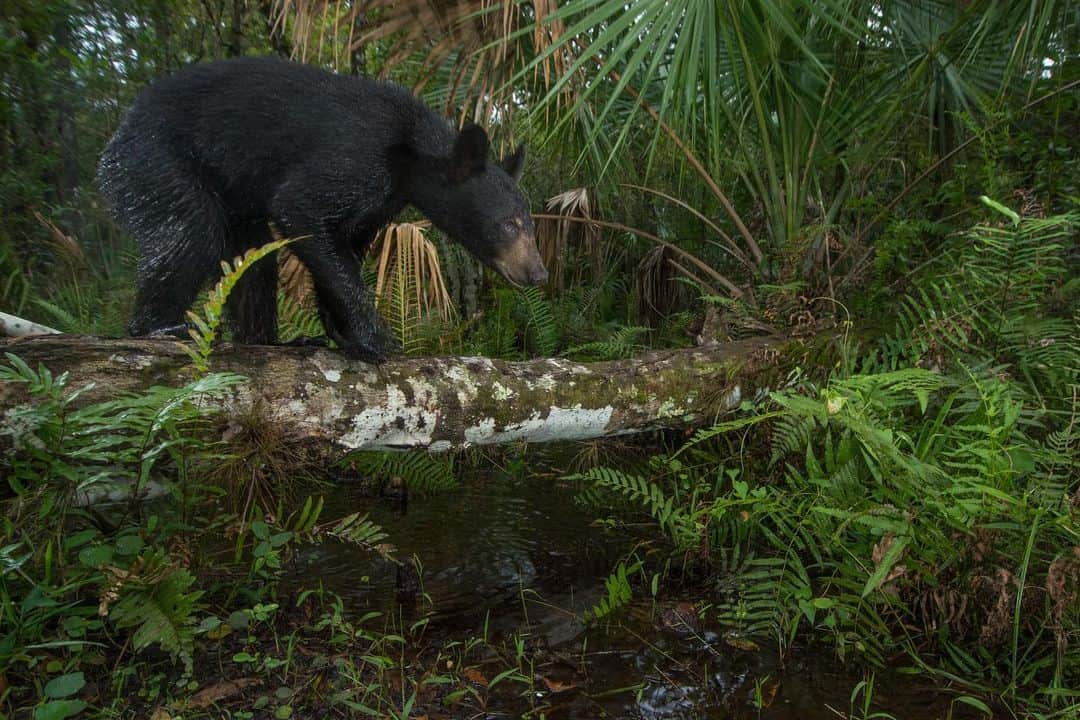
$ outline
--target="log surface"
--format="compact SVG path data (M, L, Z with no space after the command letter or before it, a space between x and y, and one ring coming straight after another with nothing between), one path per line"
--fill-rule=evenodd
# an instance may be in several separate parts
M652 352L631 359L586 363L557 358L515 362L476 357L400 357L376 366L353 360L326 348L221 345L211 358L211 371L238 373L246 377L225 402L230 411L258 404L276 419L287 423L303 436L351 449L426 448L433 451L514 441L584 440L664 428L688 428L707 423L782 377L777 358L789 356L782 338L758 338L704 347ZM194 378L190 362L179 342L167 339L105 339L85 336L55 335L2 340L0 350L16 354L35 368L40 362L55 373L70 372L72 389L93 382L94 388L80 397L80 402L99 400L157 385L178 386ZM22 384L0 383L0 410L27 399Z

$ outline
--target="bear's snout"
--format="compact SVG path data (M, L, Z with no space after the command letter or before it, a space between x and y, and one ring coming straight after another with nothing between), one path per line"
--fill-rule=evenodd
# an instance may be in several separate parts
M548 272L541 262L540 264L530 270L530 285L537 286L544 284L548 278Z
M514 240L505 251L498 256L492 264L495 270L514 286L538 286L547 281L548 274L538 250L535 240L531 233L522 232Z

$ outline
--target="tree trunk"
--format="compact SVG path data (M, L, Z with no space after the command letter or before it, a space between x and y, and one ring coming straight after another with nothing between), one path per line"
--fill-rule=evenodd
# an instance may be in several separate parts
M243 27L244 15L244 6L241 0L233 0L232 5L231 21L228 30L228 34L225 45L226 57L240 57L242 53ZM221 14L224 15L224 9Z
M256 402L275 419L288 424L300 435L349 449L425 448L433 451L514 441L584 440L664 428L690 428L704 424L782 378L801 346L778 338L762 338L696 348L651 352L635 358L589 363L556 358L514 362L477 357L399 357L377 366L354 361L326 348L222 345L211 358L211 370L240 373L247 378L226 401L227 409L239 410ZM78 402L98 400L156 385L177 385L193 378L189 359L178 342L164 339L111 339L60 335L0 340L0 351L17 354L33 368L42 363L55 373L70 372L72 388L96 383ZM23 385L0 383L0 410L26 399Z

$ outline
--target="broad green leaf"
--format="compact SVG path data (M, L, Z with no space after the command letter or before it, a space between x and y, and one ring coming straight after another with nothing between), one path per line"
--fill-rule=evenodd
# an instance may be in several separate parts
M83 672L76 672L60 676L51 680L45 685L44 694L51 699L58 699L67 698L79 692L85 685L85 677Z

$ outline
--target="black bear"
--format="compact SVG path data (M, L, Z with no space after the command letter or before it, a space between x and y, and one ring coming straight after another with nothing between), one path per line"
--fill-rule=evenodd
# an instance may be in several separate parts
M143 89L103 153L98 170L98 183L120 224L135 237L140 249L135 312L128 328L133 335L176 333L198 291L219 273L220 261L271 241L271 222L283 236L301 238L290 247L313 275L321 318L328 335L348 353L377 362L395 349L396 341L379 319L359 271L359 260L380 229L411 203L455 241L516 286L541 284L548 277L535 244L535 231L526 202L516 185L523 165L524 147L497 163L488 162L488 137L482 128L470 124L458 133L409 92L392 84L341 75L275 58L242 58L190 66ZM229 298L227 310L236 341L247 344L276 343L277 264L269 257L248 270Z

